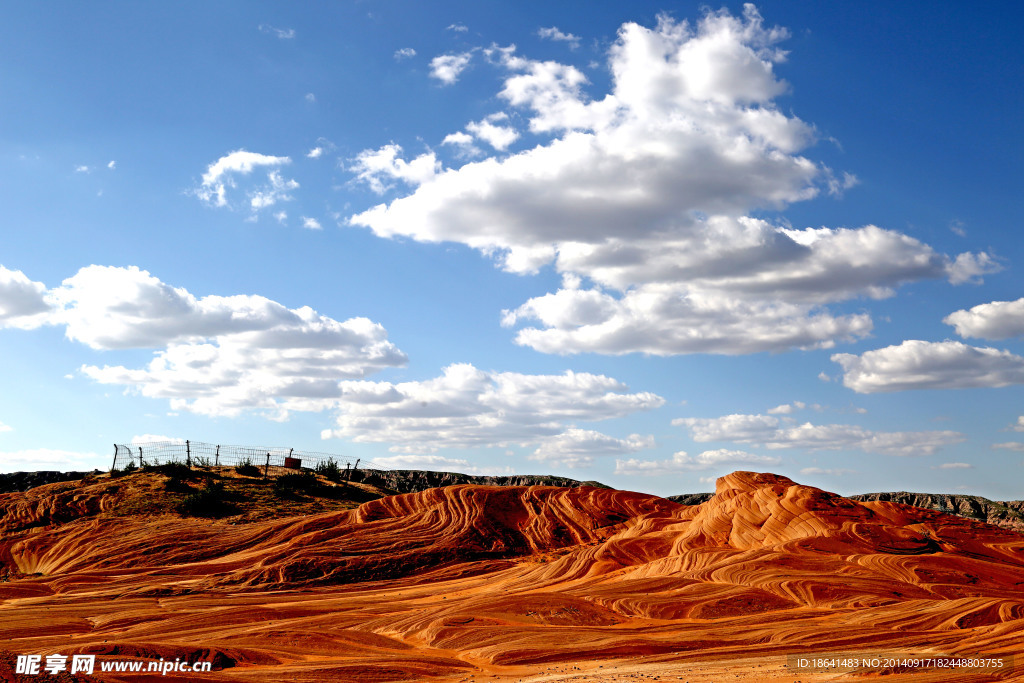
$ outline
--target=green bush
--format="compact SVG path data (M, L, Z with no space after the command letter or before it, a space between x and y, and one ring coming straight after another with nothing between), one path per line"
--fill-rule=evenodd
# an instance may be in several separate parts
M320 475L333 482L338 483L342 480L343 472L336 461L332 458L328 458L328 460L318 463L315 468L315 472Z
M257 477L262 475L262 471L256 466L252 462L250 458L246 458L235 466L235 472L244 476Z
M274 482L274 491L276 495L281 496L291 495L302 492L315 492L321 488L321 484L312 472L305 472L301 473L295 473L285 474L277 478Z
M146 472L157 472L173 478L188 478L191 474L191 470L185 463L172 461L162 464L158 464L146 465L141 469Z

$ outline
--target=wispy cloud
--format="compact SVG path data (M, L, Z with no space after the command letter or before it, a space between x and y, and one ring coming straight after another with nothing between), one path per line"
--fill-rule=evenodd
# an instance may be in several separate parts
M965 434L953 431L888 432L872 431L856 425L840 424L815 425L809 422L800 424L791 418L780 418L769 415L734 414L716 418L679 418L672 421L673 425L686 427L696 442L724 441L762 445L767 449L855 450L899 456L934 454L941 447L965 441Z
M505 447L512 445L538 445L539 457L562 455L572 459L575 447L584 441L610 446L603 435L588 431L573 431L568 422L605 420L659 407L665 400L650 392L629 393L626 385L608 376L569 372L559 375L536 375L507 372L486 372L464 362L447 366L440 376L427 380L396 383L364 381L342 382L336 427L321 434L325 438L341 438L359 442L376 442L407 446L413 449ZM645 444L644 437L631 437L616 446L627 449Z
M849 474L857 474L855 470L839 468L806 467L801 469L800 473L804 475L814 475L837 476L841 476Z
M228 195L237 188L241 180L251 175L255 169L262 167L273 169L267 174L265 183L252 183L243 191L248 200L248 206L254 211L269 207L280 201L286 201L292 198L290 192L300 186L296 181L283 177L277 168L291 163L291 158L266 155L240 149L229 153L211 164L203 175L201 184L193 190L193 194L207 204L217 207L229 207L234 205Z
M575 49L579 47L580 42L580 38L570 33L564 33L556 27L539 28L536 34L540 37L548 40L565 42L569 44L570 48Z
M634 459L616 461L616 474L657 476L683 472L701 471L716 468L732 468L739 464L765 467L779 464L782 459L772 456L763 456L739 450L716 449L703 452L695 456L690 456L684 451L676 452L669 460L649 461Z
M258 28L260 32L271 35L283 40L288 40L296 38L296 30L289 28L280 28L267 24L260 24Z

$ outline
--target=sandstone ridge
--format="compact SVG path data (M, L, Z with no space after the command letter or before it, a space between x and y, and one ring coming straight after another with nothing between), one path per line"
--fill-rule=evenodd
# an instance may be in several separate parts
M785 670L786 653L903 650L969 654L1013 652L1024 644L1024 538L991 525L886 501L855 501L769 473L736 472L718 479L715 495L701 505L687 506L644 494L588 487L458 485L370 500L353 509L238 524L236 519L202 520L168 514L118 518L95 515L18 529L0 536L0 616L13 651L130 652L187 657L201 643L239 681L452 680L621 680L614 671L677 673L692 681L723 680L820 680ZM20 508L8 493L0 498L1 523ZM887 680L950 680L889 670Z

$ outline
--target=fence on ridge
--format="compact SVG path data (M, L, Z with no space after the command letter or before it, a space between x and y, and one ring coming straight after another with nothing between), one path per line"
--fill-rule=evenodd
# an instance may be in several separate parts
M170 463L181 463L191 467L231 467L249 465L257 467L266 475L306 469L315 470L317 466L333 460L341 471L350 474L355 471L383 471L373 463L358 459L353 460L340 455L282 447L254 447L215 444L186 440L123 444L114 444L115 451L111 470L129 470L137 467L154 466Z

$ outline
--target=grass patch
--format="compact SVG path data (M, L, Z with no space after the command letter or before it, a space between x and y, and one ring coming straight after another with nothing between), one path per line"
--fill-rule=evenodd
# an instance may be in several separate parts
M178 507L178 511L183 515L199 517L215 517L224 516L235 512L235 508L225 500L224 482L216 481L212 478L207 478L202 488L186 495Z

